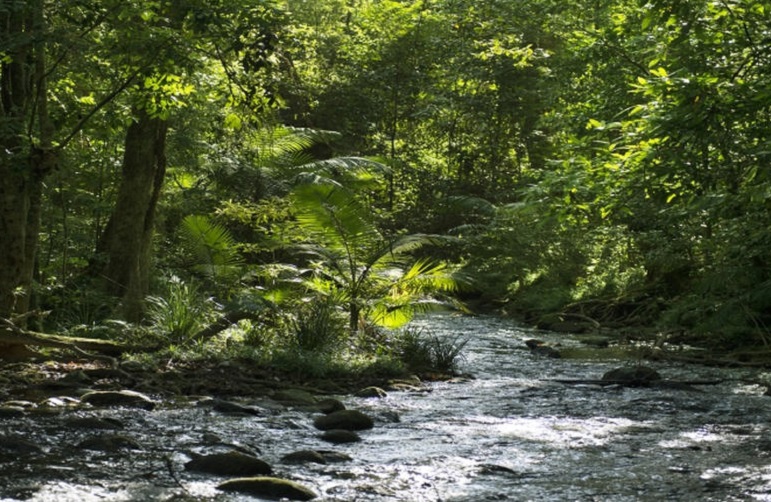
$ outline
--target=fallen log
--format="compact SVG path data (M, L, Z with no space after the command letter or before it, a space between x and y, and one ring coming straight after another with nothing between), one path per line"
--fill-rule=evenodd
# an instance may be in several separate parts
M259 314L254 312L238 310L226 313L218 319L195 334L191 338L194 340L207 340L215 336L235 324L241 320L249 319L254 320L259 319Z
M21 328L8 319L0 318L0 359L16 359L35 354L31 351L26 346L48 347L79 350L80 351L92 351L109 356L118 356L132 348L115 341L57 335L32 331Z

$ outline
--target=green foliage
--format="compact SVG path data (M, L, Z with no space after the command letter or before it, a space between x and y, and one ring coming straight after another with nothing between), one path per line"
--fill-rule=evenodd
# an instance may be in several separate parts
M291 346L302 352L328 353L337 349L344 340L345 330L345 319L339 315L336 305L328 301L317 299L302 307L295 313L291 333L292 337Z
M57 331L64 331L77 332L84 336L88 332L102 325L113 313L117 306L115 299L104 295L86 287L74 288L65 288L54 288L41 292L45 297L47 302L46 307L51 313L45 321L46 325Z
M350 317L349 327L353 333L359 329L362 315L371 322L392 326L406 323L411 317L410 313L419 308L424 295L430 292L456 290L458 283L444 265L425 261L410 260L409 253L429 244L439 242L439 237L423 235L406 235L392 238L384 237L352 193L335 184L320 183L299 185L292 194L299 228L309 236L309 243L299 247L310 259L314 276L307 282L307 286L321 294L332 296L347 304Z
M207 321L210 307L199 288L193 283L184 282L177 277L173 276L166 281L166 289L162 295L147 297L148 306L147 315L151 329L170 345L184 346L195 341L194 337Z
M441 338L434 334L418 329L408 327L397 333L394 343L396 352L398 356L410 370L420 373L435 372L446 374L453 374L457 372L458 366L462 360L462 352L469 340L460 336L449 338Z
M212 222L207 216L189 215L182 220L181 228L182 242L194 259L194 269L203 276L215 283L221 280L231 279L239 274L242 261L236 242L229 231L223 225Z

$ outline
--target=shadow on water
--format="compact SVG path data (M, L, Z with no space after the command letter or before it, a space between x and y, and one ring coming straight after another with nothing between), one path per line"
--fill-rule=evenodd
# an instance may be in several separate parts
M606 371L624 363L617 360L543 359L521 348L534 333L497 318L441 315L422 317L420 326L439 336L468 336L463 369L476 378L431 384L431 392L393 392L383 399L342 397L346 405L375 416L376 428L362 433L363 442L332 446L320 440L312 424L313 412L273 407L261 402L247 403L266 411L258 416L226 416L192 406L163 406L151 412L124 409L27 415L23 418L0 418L0 433L34 439L43 451L0 450L0 499L73 501L110 500L252 500L256 499L217 492L216 485L225 478L185 472L186 451L201 450L203 437L216 436L224 443L254 453L275 467L276 474L301 482L321 495L317 500L362 501L606 500L621 501L658 500L771 500L771 451L769 399L759 387L740 383L744 379L763 377L749 370L731 370L679 364L651 363L666 378L690 380L723 380L722 384L686 390L559 384L553 379L596 379ZM119 433L137 440L138 448L116 452L93 451L75 447L95 432L62 427L63 420L76 414L116 418L126 426ZM288 452L305 449L336 449L352 457L347 463L284 465L279 460ZM563 335L537 333L537 337L571 347L579 343Z

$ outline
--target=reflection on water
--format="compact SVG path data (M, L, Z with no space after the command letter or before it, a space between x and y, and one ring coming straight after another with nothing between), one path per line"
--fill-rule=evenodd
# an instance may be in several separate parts
M748 370L727 370L678 364L652 363L665 378L691 380L726 379L721 385L702 387L699 392L665 389L637 389L558 384L551 379L597 379L607 370L623 363L538 358L523 348L523 340L537 335L498 318L456 317L445 314L422 317L418 324L440 336L468 336L463 368L477 379L454 383L435 383L431 393L392 393L385 399L344 398L346 404L380 418L374 430L363 432L364 442L333 447L354 458L346 463L285 466L278 461L284 454L301 449L332 449L311 425L313 415L296 409L247 418L221 416L199 408L165 409L148 412L109 411L128 425L122 433L138 439L144 449L128 453L117 463L113 454L67 453L61 445L77 444L80 433L59 429L55 416L24 422L25 433L39 438L48 451L38 466L29 460L0 457L2 471L15 473L0 495L19 499L76 501L105 500L254 500L215 491L220 479L184 472L185 450L196 448L207 433L255 452L275 467L277 474L303 482L322 496L318 500L360 501L595 500L599 501L680 500L771 500L771 438L767 438L771 416L768 399L759 388L739 383L739 378L759 378ZM569 346L578 344L568 337L538 332L537 337ZM0 432L7 433L20 424L2 420ZM388 419L396 412L400 420Z

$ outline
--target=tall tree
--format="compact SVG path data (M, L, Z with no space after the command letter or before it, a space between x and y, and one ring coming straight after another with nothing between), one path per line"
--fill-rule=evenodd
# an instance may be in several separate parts
M151 248L155 213L166 169L165 147L168 124L163 118L149 116L141 111L139 117L129 125L126 133L122 174L122 181L112 217L105 232L105 250L109 258L103 273L108 291L124 299L124 313L130 320L138 320L142 312L142 302L149 289Z
M9 317L16 312L25 313L30 297L40 218L40 204L44 178L56 164L56 153L52 148L52 129L47 113L44 1L38 0L30 2L3 2L0 13L0 104L0 220L0 317Z
M233 105L239 103L252 113L260 111L274 100L264 76L269 68L268 56L275 50L275 29L279 14L271 0L245 0L241 2L192 3L177 1L150 6L140 2L123 4L125 25L131 36L147 41L139 47L134 41L118 59L129 66L143 60L143 80L132 89L135 112L126 133L122 175L117 201L100 247L106 256L106 265L101 272L107 291L123 299L123 313L129 320L139 321L143 313L143 298L148 295L154 218L166 170L166 136L175 111L194 102L190 94L197 92ZM225 76L224 91L192 83L208 80L199 76L203 73Z

